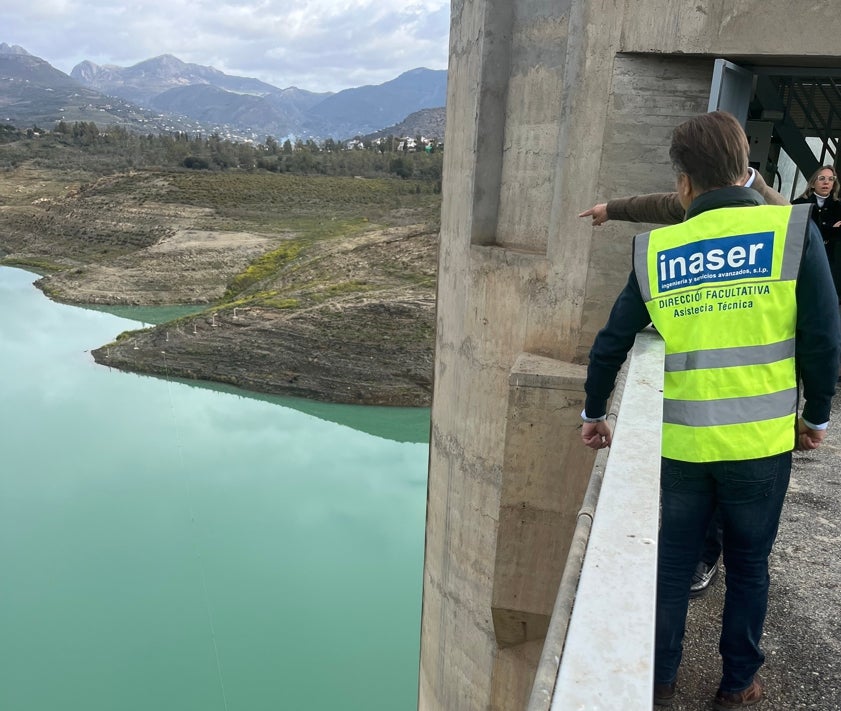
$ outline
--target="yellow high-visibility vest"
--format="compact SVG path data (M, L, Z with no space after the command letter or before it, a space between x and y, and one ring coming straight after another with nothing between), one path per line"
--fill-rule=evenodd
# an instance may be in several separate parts
M808 227L810 205L715 208L683 222L636 236L634 246L634 269L645 302L653 323L665 341L665 364L662 456L685 461L698 462L754 459L791 451L795 444L798 393L795 366L795 336L797 308L795 290Z

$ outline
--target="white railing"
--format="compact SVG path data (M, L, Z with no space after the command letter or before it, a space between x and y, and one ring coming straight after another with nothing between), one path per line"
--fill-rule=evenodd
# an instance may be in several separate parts
M637 337L623 383L620 379L613 397L612 411L618 411L612 447L599 453L577 525L527 711L633 711L651 708L652 698L660 457L664 347L661 337L649 328Z

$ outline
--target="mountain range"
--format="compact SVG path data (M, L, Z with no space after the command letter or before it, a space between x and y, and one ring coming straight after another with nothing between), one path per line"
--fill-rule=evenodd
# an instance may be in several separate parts
M267 135L280 140L287 138L342 140L395 129L409 116L415 132L443 140L443 119L446 96L447 70L412 69L383 84L351 88L333 93L310 92L293 87L282 89L256 79L229 75L211 67L184 62L171 55L162 55L128 67L81 62L67 75L21 47L0 43L0 119L25 127L36 123L47 127L58 121L92 121L101 125L117 124L142 132L181 131L216 133L235 140L264 140Z

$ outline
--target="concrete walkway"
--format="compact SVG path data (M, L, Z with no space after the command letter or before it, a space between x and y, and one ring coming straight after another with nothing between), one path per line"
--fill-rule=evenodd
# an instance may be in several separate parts
M759 711L792 711L802 709L821 711L841 711L841 395L836 395L829 433L822 447L815 452L795 453L792 477L781 520L780 530L771 559L771 584L768 614L762 643L767 662L760 674L765 682L767 699L755 707ZM725 584L722 572L705 598L690 602L687 631L674 711L709 711L720 677L720 658L717 650Z

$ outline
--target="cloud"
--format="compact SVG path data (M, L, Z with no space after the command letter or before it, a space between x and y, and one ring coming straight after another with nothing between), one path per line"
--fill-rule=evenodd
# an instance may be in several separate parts
M133 4L117 5L110 0L40 0L36 3L4 3L0 11L0 42L19 45L67 73L84 58L99 64L126 66L163 54L171 54L186 62L212 66L227 73L258 78L282 88L293 86L312 91L334 91L365 84L379 84L415 67L447 68L449 20L449 0L419 0L402 6L389 0L218 0L139 0Z

